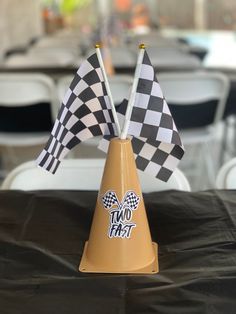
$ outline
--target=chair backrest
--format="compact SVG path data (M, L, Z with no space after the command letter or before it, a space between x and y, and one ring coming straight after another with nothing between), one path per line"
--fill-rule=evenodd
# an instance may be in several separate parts
M110 47L111 60L114 67L116 68L120 68L127 67L134 68L136 64L137 54L137 50L135 50L126 46L117 46L115 47Z
M67 75L60 77L57 82L57 91L60 102L62 102L70 85L72 81L74 76L72 75Z
M132 76L123 74L119 74L112 76L108 77L108 79L113 99L115 105L119 105L125 97L129 97L129 91L132 85L133 80ZM68 75L61 77L58 81L57 87L58 89L58 95L60 100L62 101L70 84L73 79L73 75Z
M20 107L24 107L25 113L29 114L30 118L35 111L40 112L41 108L43 110L41 105L46 103L49 107L49 113L50 117L46 116L52 123L57 114L58 110L58 100L55 85L52 79L46 75L42 74L36 74L16 73L14 74L0 74L0 101L1 111L5 113L8 118L10 110L10 116L12 115L13 120L19 120L22 112ZM36 115L35 120L36 125L40 117ZM20 116L13 116L17 112ZM28 121L30 124L34 123L34 121ZM4 119L3 113L1 113L2 119ZM3 123L11 123L11 119L10 121ZM37 109L32 109L33 107L37 107Z
M163 73L158 75L158 79L162 88L165 97L174 116L178 128L200 127L212 124L215 124L222 119L229 90L230 85L227 77L220 73L198 72L173 72L169 73Z
M201 62L199 58L184 51L177 47L159 47L151 46L147 48L147 49L150 59L153 65L158 71L162 71L166 70L171 71L189 71L198 70L202 68L202 66Z
M62 47L66 47L66 46L70 48L71 47L78 49L79 49L79 47L78 36L77 38L75 34L74 35L73 37L68 36L64 37L54 36L47 36L43 37L39 40L36 42L35 46L45 48L52 47L56 47L60 48Z
M32 58L38 58L44 61L45 59L49 59L52 63L53 64L57 63L60 65L74 65L78 57L78 54L72 50L65 48L60 48L56 49L51 48L47 49L48 48L43 48L41 49L36 47L29 50L27 56L31 57Z
M123 45L118 45L120 46L111 47L107 48L106 54L107 53L109 53L113 67L119 69L124 68L133 70L134 69L136 65L137 53L137 48L127 46ZM91 49L87 51L86 55L91 55L95 51Z
M39 190L55 189L88 190L99 190L101 180L105 163L105 159L64 159L62 162L55 175L53 175L37 167L34 161L30 161L23 164L14 169L11 173L8 174L2 185L2 189ZM173 174L167 183L161 181L151 177L143 172L139 172L140 180L143 192L148 192L172 189L190 191L189 183L183 173L177 169Z
M216 188L221 189L236 189L236 158L234 158L224 164L220 169L217 175L216 182Z
M109 77L108 79L110 86L111 91L113 98L114 103L116 106L120 104L123 100L125 98L129 99L129 95L133 81L133 77L131 75L121 74L116 74L114 75Z
M56 52L54 55L51 53L39 53L33 51L26 54L17 54L9 56L5 61L4 63L4 67L13 69L15 68L19 69L24 68L46 68L65 67L70 66L74 64L76 59L75 59L74 55L68 52L67 53L63 52L59 53L60 52Z
M152 32L150 33L141 35L139 34L134 35L131 37L129 37L130 44L131 44L133 48L137 49L138 44L143 43L147 46L148 50L150 47L167 48L176 48L183 51L188 51L187 46L188 48L188 45L180 42L178 39L171 37L167 37L163 36L158 32Z

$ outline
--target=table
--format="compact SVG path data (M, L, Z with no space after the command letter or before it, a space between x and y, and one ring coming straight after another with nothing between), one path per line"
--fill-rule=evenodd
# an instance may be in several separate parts
M114 314L189 313L220 313L235 314L236 303L236 191L216 191L194 192L166 191L144 195L145 202L153 240L159 242L159 255L160 273L153 275L128 275L88 274L76 272L81 257L84 243L88 236L97 193L84 191L34 191L30 192L14 191L0 191L0 314L30 313L39 314L78 314Z

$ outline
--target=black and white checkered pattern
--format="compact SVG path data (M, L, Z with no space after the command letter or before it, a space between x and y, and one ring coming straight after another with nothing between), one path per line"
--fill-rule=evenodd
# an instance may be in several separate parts
M106 194L102 197L102 201L104 208L109 209L110 209L114 206L112 205L118 205L119 208L121 208L126 205L127 206L132 210L134 210L138 207L140 199L141 198L134 193L136 192L130 191L126 192L126 193L121 203L119 201L114 191L109 191L105 193Z
M95 53L82 63L75 76L66 94L59 112L49 139L44 149L36 161L38 165L53 173L55 173L61 161L72 148L81 142L98 135L104 135L115 134L116 131L110 103L105 85L103 76L96 53Z
M113 191L108 191L102 198L102 203L103 201L104 208L109 209L114 205L118 205L119 207L119 202L115 192Z
M169 109L159 84L155 75L154 69L146 52L145 51L142 65L135 99L135 103L133 107L129 129L129 134L167 143L172 143L176 145L182 145L178 132Z
M155 75L154 69L146 52L145 52L141 67L141 71L138 83L134 106L132 111L128 133L132 138L132 142L133 150L135 155L137 168L150 174L158 178L163 181L167 181L183 156L184 154L184 149L178 132L171 114L158 82ZM108 151L109 141L112 136L105 136L98 146L102 151ZM119 118L124 119L124 115L127 107L127 99L119 106Z
M124 197L123 201L122 202L122 206L126 205L132 210L136 210L139 204L140 198L140 197L135 194L136 193L132 191L128 191Z

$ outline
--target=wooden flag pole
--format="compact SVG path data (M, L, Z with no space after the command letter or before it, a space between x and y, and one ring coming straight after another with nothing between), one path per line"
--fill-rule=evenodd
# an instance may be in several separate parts
M95 45L96 52L101 69L103 74L105 86L106 86L108 97L110 101L112 111L114 120L116 126L117 132L118 137L120 137L121 131L119 123L118 118L113 100L109 84L106 73L103 61L100 50L100 45L98 44Z
M126 112L124 124L123 128L121 132L120 138L122 139L126 139L127 137L129 125L133 107L134 105L136 92L140 75L141 70L141 66L143 59L145 50L145 46L144 44L140 44L139 46L140 50L135 71L133 83L129 99Z

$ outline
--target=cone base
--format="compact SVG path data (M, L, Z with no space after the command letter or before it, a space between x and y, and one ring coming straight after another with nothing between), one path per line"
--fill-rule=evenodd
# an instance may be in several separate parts
M115 273L120 274L124 273L129 274L154 274L159 272L158 257L158 247L157 243L153 242L152 243L154 254L154 261L142 268L138 269L129 269L125 270L109 268L108 266L104 265L104 267L98 267L95 265L90 263L88 259L87 258L87 249L88 241L86 241L81 261L79 266L79 270L80 272L91 273Z

